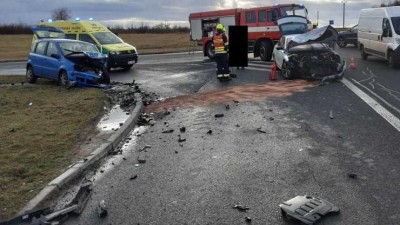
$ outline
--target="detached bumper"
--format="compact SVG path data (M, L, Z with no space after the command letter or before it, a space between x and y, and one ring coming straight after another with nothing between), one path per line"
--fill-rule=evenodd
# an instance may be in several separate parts
M136 53L132 53L128 54L119 54L117 55L109 54L108 61L108 66L113 68L118 67L128 67L132 66L137 63L138 59L138 54Z
M100 76L96 74L87 72L74 71L72 74L72 76L70 78L70 82L74 82L76 86L87 87L97 87L101 86L101 82L102 80Z

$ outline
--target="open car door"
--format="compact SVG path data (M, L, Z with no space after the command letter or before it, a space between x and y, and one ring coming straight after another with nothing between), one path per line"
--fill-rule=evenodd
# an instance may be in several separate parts
M65 34L64 33L61 29L54 27L50 26L36 25L30 27L36 38L36 39L49 38L53 38L60 39L65 38Z

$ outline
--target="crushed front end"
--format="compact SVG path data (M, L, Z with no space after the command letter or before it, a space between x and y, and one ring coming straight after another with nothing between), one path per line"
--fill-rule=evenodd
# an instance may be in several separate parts
M100 53L90 52L78 52L65 57L69 60L74 63L74 69L71 75L70 81L75 82L76 86L89 86L94 87L92 86L98 87L103 85L100 84L110 84L110 79L109 74L107 70L107 57L106 57Z

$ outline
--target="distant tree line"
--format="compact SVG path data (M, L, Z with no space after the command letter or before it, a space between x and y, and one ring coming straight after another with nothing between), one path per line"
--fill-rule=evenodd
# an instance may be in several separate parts
M162 23L153 26L145 25L143 24L139 26L135 26L131 25L127 27L125 27L118 25L110 26L108 27L112 32L120 34L133 33L137 33L141 34L148 33L172 33L185 32L189 32L189 27L175 26L177 25L171 26L166 23ZM28 25L20 23L22 24L0 24L0 34L32 34L32 32Z

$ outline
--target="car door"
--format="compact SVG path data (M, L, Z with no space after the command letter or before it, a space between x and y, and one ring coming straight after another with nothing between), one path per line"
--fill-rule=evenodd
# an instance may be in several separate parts
M57 45L55 42L50 41L47 47L46 54L44 58L43 59L43 70L45 74L44 76L45 76L52 79L58 79L58 73L59 69L61 66L61 57L58 50Z
M274 60L278 68L281 68L283 63L284 57L284 51L286 43L285 44L286 39L283 35L275 46L273 51L274 59Z
M382 30L383 32L381 36L381 39L378 46L378 50L381 56L386 58L386 54L388 47L389 43L393 42L392 41L393 35L393 31L388 18L384 18L382 24Z
M30 55L31 64L33 68L34 73L38 76L45 76L45 70L44 65L45 67L45 59L47 56L45 55L47 46L48 45L48 41L41 41L36 43L32 52Z
M347 42L350 44L357 44L357 37L358 29L358 25L355 26L350 29L350 32L347 38L348 40Z

